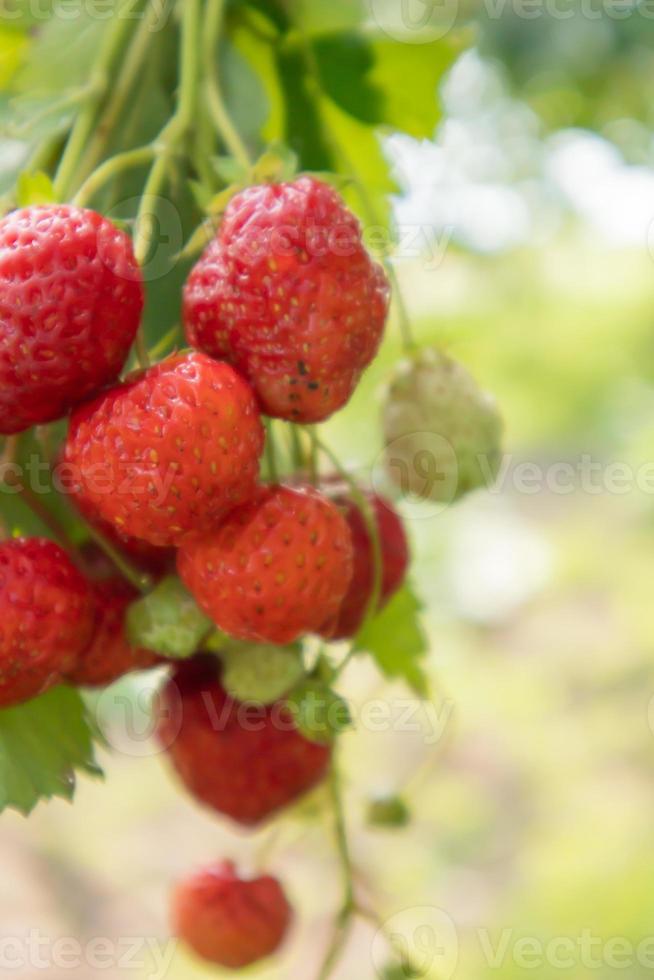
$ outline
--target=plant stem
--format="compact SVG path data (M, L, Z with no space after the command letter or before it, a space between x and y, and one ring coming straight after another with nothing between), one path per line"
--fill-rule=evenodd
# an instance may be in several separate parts
M319 476L317 454L317 443L315 437L315 431L313 427L309 427L307 430L310 438L310 445L308 463L310 480L313 486L318 485Z
M279 479L279 472L277 464L276 442L273 427L273 420L269 418L265 421L266 431L266 457L268 465L269 475L272 482L277 483Z
M127 170L140 166L151 161L156 152L153 143L149 145L123 152L107 160L88 177L73 199L73 203L79 206L85 206L104 185Z
M332 762L329 778L329 789L333 810L336 843L344 881L344 891L343 904L335 925L334 933L318 975L318 980L328 980L345 947L356 911L353 878L353 871L346 826L339 773L335 762Z
M171 160L178 145L187 134L192 124L197 92L198 73L197 54L200 37L200 0L183 0L182 12L180 64L180 79L176 111L154 142L154 162L145 184L136 218L136 228L134 240L134 252L137 261L142 268L148 259L152 243L152 226L158 198L164 186ZM148 367L150 362L142 327L137 335L136 350L140 365L144 368Z
M16 435L11 436L7 436L5 439L2 455L0 458L0 464L5 465L10 464L15 462L17 455L20 436Z
M69 195L81 157L90 139L95 126L100 105L108 89L112 76L112 69L131 26L129 14L141 0L123 0L115 15L112 23L108 30L89 83L92 91L88 98L85 106L78 116L72 129L59 165L54 182L56 192L61 200L66 200Z
M149 593L152 588L152 580L148 575L139 571L127 561L116 547L91 525L83 520L86 530L91 538L116 567L127 581L143 594Z
M174 342L177 336L181 335L180 324L175 324L149 351L149 358L153 361L155 361L165 354L167 355L169 347L175 348Z
M291 449L293 464L297 469L304 469L305 458L301 440L299 428L294 423L290 423Z
M247 148L231 118L224 101L219 81L218 68L218 53L220 34L224 18L226 0L207 0L204 21L204 43L203 47L204 89L208 108L219 136L230 154L248 170L252 164Z
M102 154L107 138L114 132L116 125L132 91L139 73L142 69L147 50L156 31L157 22L161 15L161 6L157 0L148 0L139 25L130 42L124 62L117 76L100 121L88 143L79 168L82 175L90 173L96 165Z

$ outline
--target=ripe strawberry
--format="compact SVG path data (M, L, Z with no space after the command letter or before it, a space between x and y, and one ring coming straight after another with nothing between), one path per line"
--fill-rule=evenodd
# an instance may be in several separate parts
M138 330L144 299L141 273L136 263L129 237L94 211L64 205L28 208L10 213L0 221L0 434L15 433L62 416L75 405L118 377Z
M0 706L5 707L36 696L60 680L60 675L71 668L90 640L93 628L94 608L91 588L63 550L53 542L45 539L12 539L0 544Z
M125 617L127 609L137 596L136 591L119 577L97 583L94 587L95 607L95 625L91 642L78 658L72 669L65 672L66 682L79 686L99 687L106 686L131 671L148 669L162 662L160 657L152 651L135 648L129 644L125 631Z
M203 610L225 632L237 638L282 644L291 642L304 633L317 631L336 615L352 577L352 546L347 523L334 505L312 488L298 489L282 486L262 487L254 499L231 512L219 527L209 534L191 538L181 546L178 556L178 573Z
M224 862L201 871L177 885L172 898L172 916L174 931L182 939L201 957L208 961L233 970L244 968L274 953L281 945L291 923L292 910L278 881L269 876L246 880L239 878L232 862Z
M333 188L309 176L290 183L251 187L231 199L218 234L189 275L184 294L183 316L189 342L217 358L225 358L250 380L266 414L300 422L319 422L347 403L363 372L377 352L388 311L389 287L382 267L373 262L363 246L360 225Z
M497 473L501 459L502 420L494 400L479 387L466 368L435 349L427 349L401 365L389 387L383 417L385 441L388 446L386 464L390 478L399 486L403 493L446 504L477 487L485 486Z
M256 825L312 788L323 779L330 761L330 747L309 741L299 734L289 710L280 702L268 706L243 704L229 697L221 684L219 662L212 655L202 655L180 664L162 691L157 704L157 731L160 742L167 751L178 774L190 792L203 803L245 826Z
M366 521L359 507L353 499L347 487L327 481L324 488L331 498L344 512L351 532L354 558L354 570L350 586L339 610L337 622L329 634L332 639L352 638L361 627L371 596L374 582L373 547ZM409 561L408 543L402 521L390 503L376 494L368 493L366 497L372 508L379 534L382 556L382 576L378 610L382 609L404 581Z
M73 414L64 455L65 462L75 468L75 495L84 497L102 519L113 525L121 535L141 539L155 546L177 545L190 531L207 531L230 509L250 497L255 490L264 436L253 392L231 367L197 352L173 356L77 409Z

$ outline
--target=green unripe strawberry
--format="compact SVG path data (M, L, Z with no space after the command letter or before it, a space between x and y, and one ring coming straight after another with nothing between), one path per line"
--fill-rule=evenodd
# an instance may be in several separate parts
M251 645L239 644L221 651L220 656L224 663L222 682L227 692L238 701L260 703L266 705L271 704L281 698L298 683L304 672L301 655L297 648L268 645Z
M491 484L499 471L503 422L492 397L480 389L466 368L436 349L426 349L401 365L389 387L383 413L383 427L386 446L385 466L390 478L403 492L428 500L448 503L474 489Z

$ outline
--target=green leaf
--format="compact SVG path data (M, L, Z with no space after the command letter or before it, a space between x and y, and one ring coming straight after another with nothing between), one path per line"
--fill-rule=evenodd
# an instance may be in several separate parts
M419 138L430 138L440 117L437 87L444 74L451 66L460 49L459 45L443 40L416 45L350 32L345 32L315 39L313 46L323 88L332 100L352 116L370 125L388 126Z
M254 183L289 181L296 176L298 169L298 158L296 153L282 143L275 143L270 145L266 152L257 160L253 168L252 178Z
M280 647L269 645L238 645L234 644L224 649L219 653L224 663L223 684L228 693L238 701L271 704L278 700L297 684L304 675L304 669L300 650L296 647Z
M22 63L29 46L29 40L24 32L9 28L2 25L0 29L0 87L4 88L10 81Z
M230 156L214 156L211 161L213 169L220 179L227 185L246 185L249 177L248 169L242 163Z
M405 827L410 823L411 815L406 803L399 797L393 796L370 801L367 818L370 825L375 827L392 829Z
M57 197L51 178L46 174L40 171L32 174L25 172L19 175L17 186L17 204L21 207L36 205L56 203Z
M300 685L292 692L287 701L289 708L294 716L299 731L309 740L322 744L329 744L342 732L352 727L353 723L349 707L344 699L322 682L310 680Z
M76 783L76 769L94 775L102 775L94 756L92 730L84 703L76 690L63 686L59 686L35 699L15 707L0 710L0 811L12 807L27 816L41 799L49 799L56 796L72 800Z
M169 576L160 581L150 594L132 604L128 611L126 623L129 640L135 646L151 650L175 659L185 659L192 655L213 627L211 620L203 614L190 594L176 576Z
M284 142L296 153L302 170L337 170L333 150L322 120L319 102L319 95L315 87L315 81L307 72L307 67L302 52L294 47L278 51L278 70L286 106Z
M107 18L95 16L90 4L81 4L75 17L65 17L55 16L43 23L35 34L30 50L30 55L12 82L12 89L17 92L38 96L50 93L59 93L77 88L87 82L97 58L98 52L107 28Z
M357 647L370 653L375 659L382 672L389 678L403 678L419 696L424 697L428 695L428 681L421 662L428 652L427 641L419 619L421 605L409 587L405 585L391 600L382 611L365 625L357 637Z
M294 14L295 21L305 34L325 34L357 27L363 24L369 15L370 0L329 0L329 2L318 3L314 0L296 0Z

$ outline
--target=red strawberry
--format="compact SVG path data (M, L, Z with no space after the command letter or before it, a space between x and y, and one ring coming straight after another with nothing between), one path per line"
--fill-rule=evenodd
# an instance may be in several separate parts
M0 221L0 433L9 434L61 417L74 405L117 378L136 335L142 313L144 297L141 273L135 260L130 239L107 219L92 211L63 205L28 208L10 213Z
M32 538L10 540L0 544L0 707L12 705L36 696L60 680L59 675L71 668L89 641L93 630L94 608L91 588L63 550L55 543L46 539Z
M225 632L239 639L285 644L305 633L318 631L325 622L335 616L346 592L352 575L352 546L347 523L333 504L312 488L298 489L282 486L262 487L253 500L232 511L219 527L209 534L192 538L183 544L178 554L178 569L181 577L203 610Z
M135 590L119 577L95 584L94 591L96 607L95 626L91 642L77 660L72 669L66 672L65 678L69 683L79 686L100 687L108 685L127 673L152 667L161 662L161 658L152 651L135 648L130 645L125 634L125 615L129 606L138 596Z
M137 538L156 546L176 545L191 531L207 531L230 509L250 497L255 490L264 436L253 392L231 367L197 352L175 355L74 411L63 459L74 468L76 492L122 535Z
M330 485L328 481L325 487L332 500L343 509L351 532L354 558L354 568L351 584L340 608L336 625L333 629L328 625L328 637L335 639L354 637L361 625L370 600L374 581L373 548L366 520L346 487L335 484ZM405 577L409 561L409 548L403 524L400 517L388 501L373 493L367 493L366 497L373 510L379 534L382 556L382 576L378 612L399 588Z
M204 804L246 826L256 825L306 792L322 780L330 763L331 751L329 747L312 742L300 735L289 711L280 701L267 707L239 702L229 697L221 684L219 662L212 655L203 655L181 663L163 689L157 705L158 737L168 752L174 767L189 791Z
M201 957L208 961L233 970L244 968L274 953L282 943L292 919L292 910L278 881L269 876L246 880L239 878L232 862L225 862L201 871L177 885L172 898L172 918L175 933L189 945Z
M251 187L231 199L218 234L192 271L185 287L183 316L189 343L233 364L251 381L266 414L301 422L319 422L347 403L362 373L377 353L388 311L389 287L382 267L373 262L363 246L360 225L333 188L308 176L291 183Z

